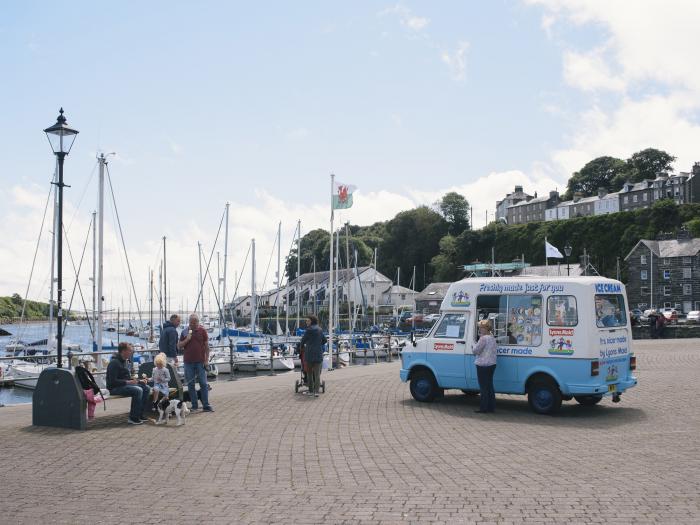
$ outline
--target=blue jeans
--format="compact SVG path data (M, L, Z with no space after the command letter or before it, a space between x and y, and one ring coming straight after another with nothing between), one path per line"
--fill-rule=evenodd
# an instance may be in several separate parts
M148 385L142 383L138 383L133 385L126 385L110 389L111 394L131 397L131 406L129 416L129 418L135 421L139 421L143 414L149 398L150 389Z
M480 410L484 412L495 412L495 393L493 383L493 378L496 367L496 365L486 366L477 366L477 377L480 389Z
M195 378L197 378L199 382L203 407L205 408L209 407L208 394L208 387L206 371L203 363L184 363L185 371L185 376L192 408L196 409L198 405L198 399L197 392L195 388Z

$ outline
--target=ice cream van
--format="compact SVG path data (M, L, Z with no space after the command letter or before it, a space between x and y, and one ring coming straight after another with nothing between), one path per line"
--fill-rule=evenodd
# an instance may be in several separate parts
M477 322L483 319L490 319L497 344L497 364L494 377L495 393L527 395L530 406L536 413L553 414L561 407L562 401L574 399L582 405L595 405L608 395L617 403L622 393L638 383L635 375L636 359L632 351L632 334L625 288L621 282L601 277L523 277L497 278L467 278L451 285L441 305L441 316L424 338L412 341L402 352L401 380L410 383L410 391L415 400L428 403L443 395L445 389L459 389L469 394L479 390L472 349L478 338Z

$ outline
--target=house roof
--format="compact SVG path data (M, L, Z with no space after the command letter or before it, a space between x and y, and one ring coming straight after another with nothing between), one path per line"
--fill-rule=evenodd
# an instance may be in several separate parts
M415 296L415 301L438 300L442 300L446 295L449 288L452 283L432 283L429 285L422 291Z
M418 292L402 286L396 285L394 285L384 293L389 292L393 294L414 294Z
M656 255L663 258L684 257L691 257L697 255L700 250L700 238L678 240L677 239L656 241L654 240L640 240L628 254L624 259L627 260L641 243L649 249Z

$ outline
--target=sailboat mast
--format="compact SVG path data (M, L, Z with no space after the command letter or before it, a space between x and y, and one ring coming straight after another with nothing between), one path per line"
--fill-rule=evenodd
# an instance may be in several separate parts
M53 227L51 261L50 288L49 311L49 324L47 340L47 345L51 345L52 337L51 335L53 330L54 301L55 271L56 239L56 234L58 230L57 221L57 201L58 195L54 188ZM56 172L54 175L54 182L56 179Z
M163 279L162 283L163 317L163 321L164 323L168 315L167 296L167 265L166 242L166 238L167 237L163 236L163 273L162 275Z
M96 348L97 352L102 352L103 323L103 310L104 306L103 293L104 263L103 265L104 247L104 171L106 160L104 154L100 154L99 160L99 178L98 201L98 228L97 277L97 327L96 331L97 335L97 344ZM103 362L98 357L98 363Z
M257 308L256 301L256 292L255 288L256 284L255 281L256 277L255 272L256 267L255 258L255 239L252 239L251 243L251 253L252 257L251 272L251 329L252 333L256 333L255 327L256 323L255 323L257 314L256 309Z
M349 242L349 222L346 222L345 227L346 266L346 275L350 274L351 265L350 261ZM351 279L350 280L346 277L346 282L348 283L347 305L348 317L348 322L349 328L351 321L351 311L353 311L353 315L354 317L354 312L351 306L351 295L349 283ZM354 327L354 321L353 323L353 329Z
M153 342L154 338L153 321L153 270L149 270L149 314L149 322L150 330L149 341Z
M223 279L222 284L222 295L221 299L223 314L223 319L219 326L221 331L226 325L226 314L225 310L226 306L226 293L227 271L228 244L229 230L229 211L230 205L227 201L226 206L226 211L225 213L226 217L224 247Z
M275 332L279 331L279 300L281 280L280 276L281 258L281 220L278 225L277 246L278 255L277 262L277 274L276 289L277 287L275 304L276 310L276 321Z
M96 263L97 265L96 256L96 237L97 233L96 212L93 210L92 217L93 257L92 278L92 312L91 316L92 322L92 335L93 349L96 342L95 336L96 322L95 324L96 316Z
M377 297L376 281L377 269L377 249L375 246L374 253L374 263L373 286L372 284L373 292L373 325L376 325L376 319Z
M300 295L300 270L301 248L301 222L302 221L298 220L297 231L297 273L295 295L297 307L296 310L297 315L296 324L297 330L300 326L300 307L301 303L299 293Z
M202 255L201 244L198 240L198 247L199 269L199 296L200 310L201 314L200 317L203 322L204 315L204 307L203 284L202 261Z

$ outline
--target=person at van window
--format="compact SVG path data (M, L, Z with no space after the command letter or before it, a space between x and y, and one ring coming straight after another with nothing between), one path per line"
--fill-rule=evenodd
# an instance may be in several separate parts
M497 353L497 345L491 331L491 322L488 320L483 320L479 322L479 329L480 337L477 343L473 348L473 352L476 357L475 362L480 392L480 408L475 412L480 413L491 413L495 412L495 393L493 383L493 378L496 367Z

